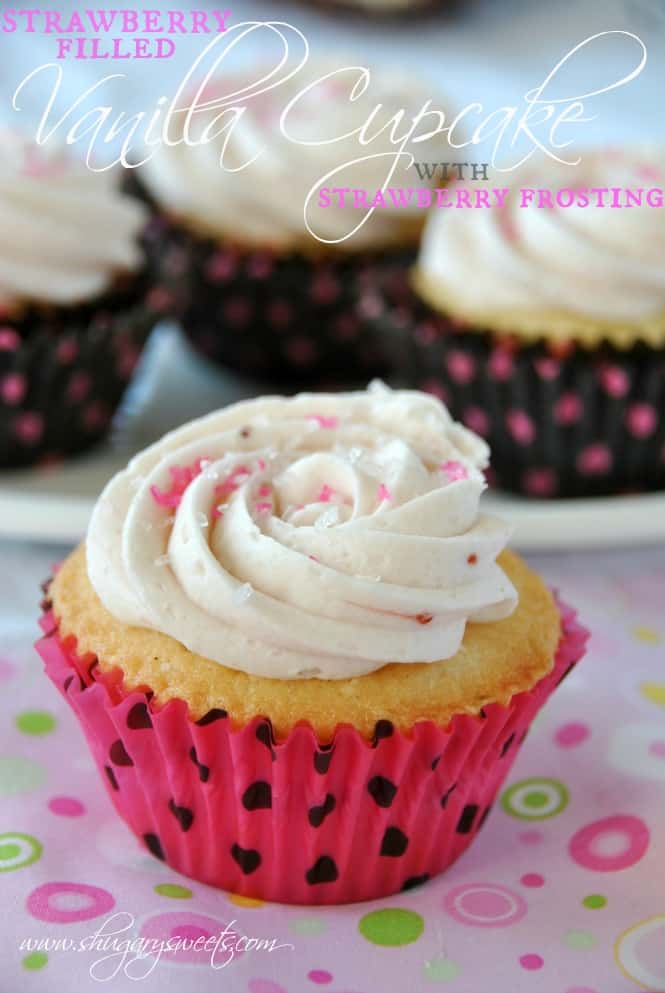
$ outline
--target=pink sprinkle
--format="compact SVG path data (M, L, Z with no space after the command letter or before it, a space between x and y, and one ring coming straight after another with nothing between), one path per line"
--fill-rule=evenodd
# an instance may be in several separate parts
M223 498L227 498L230 494L234 492L239 488L238 484L229 479L228 479L223 482L215 486L214 492L216 496Z
M259 497L266 497L271 495L271 488L269 484L262 484L258 491Z
M264 459L260 458L257 462L257 466L259 471L261 472L265 471L266 467L266 463Z
M2 327L0 330L0 351L13 351L17 349L20 343L20 338L17 332L12 327Z
M150 486L150 493L156 503L160 506L174 508L178 507L186 490L190 484L202 471L205 465L209 465L210 461L207 457L196 460L191 466L169 466L169 473L171 477L171 484L168 490L161 491L156 485Z
M24 398L26 391L26 382L24 376L14 373L6 376L2 381L0 385L0 394L5 403L12 405L19 404Z
M311 560L315 562L319 562L318 558L315 556L310 554L308 557Z
M430 613L423 613L416 614L414 619L421 625L426 625L430 623L433 619L433 615Z
M335 492L333 488L326 484L324 484L321 489L319 494L317 498L317 502L324 503L330 502L332 497Z
M469 474L468 471L464 465L458 461L450 460L440 466L441 471L445 472L450 482L469 478Z
M307 420L316 422L321 429L334 429L338 427L339 419L335 416L329 416L317 414L307 415Z
M257 502L256 507L256 511L259 513L266 513L272 511L272 503L268 502Z
M388 501L392 501L392 495L390 491L384 483L381 483L378 488L377 496L378 502Z

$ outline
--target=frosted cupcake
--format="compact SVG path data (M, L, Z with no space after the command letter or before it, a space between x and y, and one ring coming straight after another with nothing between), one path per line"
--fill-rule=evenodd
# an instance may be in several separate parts
M367 211L354 206L351 192L343 206L329 194L330 206L319 206L318 189L337 187L368 191L370 198L384 183L398 146L390 143L388 121L403 108L408 122L433 94L393 70L373 70L365 93L358 83L360 70L349 70L315 85L297 103L285 121L290 140L280 130L280 116L291 100L310 84L340 68L319 60L275 88L261 94L260 86L221 80L203 96L215 102L208 111L198 113L192 128L196 137L221 114L220 100L245 108L241 119L214 143L160 146L134 177L158 213L149 246L159 259L167 287L181 300L181 320L187 336L209 359L276 382L365 381L387 369L381 341L373 339L355 307L359 287L375 283L377 274L402 267L414 259L424 213L415 203L378 210L366 218ZM403 155L390 185L422 186ZM368 131L375 139L364 147L355 133L366 121L377 104L383 105ZM319 146L312 142L352 132L352 137ZM425 157L426 142L405 148ZM224 168L219 165L225 141Z
M487 438L493 451L493 469L499 486L540 497L593 495L665 487L665 234L661 209L664 179L654 153L588 152L577 168L541 164L499 179L509 190L504 209L441 210L430 215L409 287L391 288L389 309L377 318L381 329L392 337L396 358L410 384L430 389L445 398L455 416ZM626 188L642 198L642 206L609 206L627 202ZM520 207L522 189L530 190L528 207ZM598 194L602 190L605 207L596 206Z
M118 191L116 177L92 172L61 151L44 150L14 135L3 133L0 169L0 466L15 466L59 458L84 449L104 435L156 318L155 299L151 299L145 258L139 246L139 235L148 218L144 206Z
M537 710L583 653L585 633L518 556L505 551L508 526L478 510L488 450L481 440L453 421L439 401L422 394L374 388L368 392L269 398L238 404L187 425L139 455L107 486L95 509L86 542L66 560L49 589L41 651L51 678L80 719L115 808L154 855L190 877L246 895L293 903L335 903L376 898L419 884L456 860L481 827Z

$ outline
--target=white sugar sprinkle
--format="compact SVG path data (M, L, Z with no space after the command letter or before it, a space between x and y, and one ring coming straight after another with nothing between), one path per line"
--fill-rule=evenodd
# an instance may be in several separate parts
M207 528L209 525L209 521L207 515L203 511L199 511L196 516L197 524L202 528Z
M155 559L154 565L160 568L167 566L170 562L169 554L165 554Z
M380 379L373 379L368 386L368 392L377 395L384 395L391 392L390 388Z
M245 583L240 586L233 592L232 597L234 603L239 604L243 604L251 597L253 590L251 584Z
M336 505L332 505L318 516L314 523L314 527L321 529L333 526L339 523L339 507Z

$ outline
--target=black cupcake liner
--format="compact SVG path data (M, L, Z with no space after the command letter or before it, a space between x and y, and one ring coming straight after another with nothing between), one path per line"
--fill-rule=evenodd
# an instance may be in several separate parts
M395 372L391 379L394 384L427 390L439 396L457 419L485 438L492 450L490 481L499 488L541 498L597 496L665 488L665 348L658 349L639 343L624 351L604 342L592 350L569 341L526 344L516 337L466 326L432 310L415 295L404 278L369 295L360 303L391 351Z
M366 289L405 270L415 259L416 245L369 253L315 257L293 252L283 256L266 249L253 249L199 235L159 211L136 177L127 179L132 193L141 195L155 212L144 236L144 246L165 295L170 298L186 336L196 349L214 363L268 383L296 388L334 382L342 387L389 373L392 363L370 321L365 319L357 304Z
M151 291L151 281L146 274L119 282L111 292L91 303L75 307L28 307L16 318L0 317L0 468L21 467L38 463L49 464L89 448L106 434L153 326L162 317L167 303L163 293Z

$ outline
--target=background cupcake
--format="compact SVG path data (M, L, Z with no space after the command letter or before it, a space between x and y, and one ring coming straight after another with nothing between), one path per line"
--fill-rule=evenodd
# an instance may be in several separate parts
M44 150L14 135L2 135L2 160L0 166L0 466L16 466L58 458L84 449L104 435L158 314L149 293L150 284L139 237L148 217L142 204L117 191L117 176L92 172L62 151Z
M331 11L356 12L381 18L389 18L395 16L404 16L426 12L454 9L458 5L456 0L309 0L309 5L320 7Z
M410 384L430 389L445 398L455 416L487 438L492 448L494 478L501 487L540 497L593 495L665 487L665 237L658 197L665 179L653 152L588 152L576 168L546 164L500 178L509 191L504 208L436 211L430 216L412 277L388 288L388 314L383 310L376 323L392 336L395 364ZM643 206L610 207L628 189L643 192ZM538 190L553 194L562 189L561 203L537 209ZM531 206L520 207L521 188L535 191ZM571 199L587 197L590 206L561 206ZM594 206L597 190L604 191L605 207ZM645 198L653 190L651 207Z
M86 544L66 560L50 589L45 639L39 644L49 675L78 715L115 806L152 853L187 875L247 895L294 903L335 903L379 897L418 885L456 859L479 831L537 710L583 653L584 634L524 562L504 551L508 526L479 512L487 446L451 419L439 402L422 394L377 390L365 393L272 398L236 405L180 428L139 456L108 485L95 510Z
M215 143L194 145L183 143L160 147L134 175L159 214L151 229L149 248L158 258L168 287L181 301L181 322L189 339L212 360L277 381L361 382L387 368L381 342L373 339L355 307L359 287L374 283L377 273L399 268L413 259L424 213L415 203L375 211L371 216L352 205L354 188L372 193L383 186L398 148L390 139L392 117L404 108L407 123L433 94L392 69L373 71L366 90L361 69L338 71L340 66L319 60L267 92L257 85L222 80L204 93L212 108L197 115L194 127L198 134L220 116L223 104L244 106L242 118ZM309 193L321 187L349 188L346 206L320 207L314 194L307 211L307 221L316 238L306 230L305 206ZM391 185L421 186L405 154L397 165ZM293 142L280 133L280 114L296 95L318 80L288 115L286 126ZM374 140L363 149L357 133L377 104L383 105L367 130ZM398 135L408 131L408 124L396 125ZM219 165L224 142L224 169ZM415 146L424 157L424 143ZM250 79L261 77L258 67ZM331 141L349 133L349 139Z

